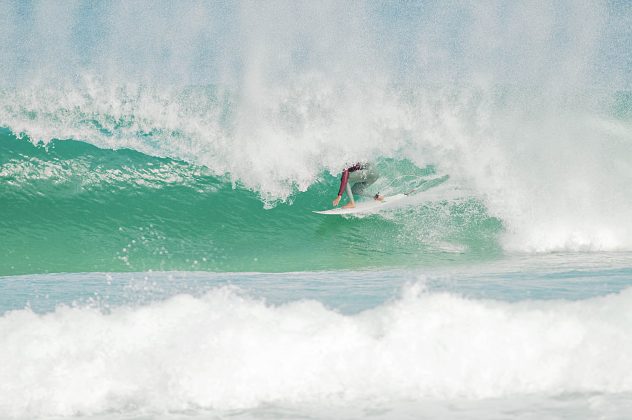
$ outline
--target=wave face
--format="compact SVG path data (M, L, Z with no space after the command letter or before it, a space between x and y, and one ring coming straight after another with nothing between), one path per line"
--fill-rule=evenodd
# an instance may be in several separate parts
M382 403L392 407L403 401L425 401L434 399L454 401L546 395L596 400L580 412L584 414L606 409L597 400L617 395L628 396L632 391L631 362L632 290L573 302L559 300L509 302L467 299L448 292L423 292L422 286L407 286L400 297L354 315L343 315L312 299L273 305L242 295L236 288L215 288L199 297L180 295L139 307L113 307L104 312L96 308L59 306L52 312L37 314L28 309L10 311L0 317L1 359L11 361L0 372L0 413L21 418L101 414L165 413L242 410L279 406L304 407L357 404L361 406ZM556 407L550 418L564 417L564 407Z
M411 265L436 265L437 261L449 261L460 257L465 260L489 258L500 250L494 238L501 228L500 221L489 216L481 203L473 199L446 200L442 198L360 219L326 218L311 212L328 205L337 188L338 178L323 174L323 180L286 202L265 209L260 196L227 178L215 176L209 168L164 158L156 158L129 150L103 150L78 141L54 141L45 149L14 138L2 138L0 149L7 158L2 162L0 194L4 204L0 212L0 225L6 234L3 238L3 252L0 256L1 273L174 270L239 271L289 271ZM445 176L438 176L432 167L420 170L408 161L381 160L378 166L383 173L391 173L405 184L411 180L426 193L444 189L449 182ZM384 182L382 192L390 189Z
M49 271L177 269L239 270L287 270L411 264L438 260L490 258L501 252L604 251L632 250L631 193L632 130L630 53L632 13L625 2L559 2L553 5L430 3L412 5L371 2L353 6L333 1L318 4L247 3L186 6L164 2L147 8L121 1L95 5L78 2L1 5L0 83L1 173L0 213L5 245L0 253L1 274ZM449 177L405 210L359 220L321 220L309 213L328 206L336 189L336 177L347 163L375 160L384 174L376 188L388 193Z

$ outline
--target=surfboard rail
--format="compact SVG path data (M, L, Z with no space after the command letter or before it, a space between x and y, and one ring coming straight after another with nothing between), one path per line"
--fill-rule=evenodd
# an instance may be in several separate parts
M313 211L314 213L326 215L344 215L368 213L379 211L387 206L408 196L402 193L390 196L386 196L382 201L376 200L369 200L360 202L356 202L356 206L352 208L346 208L340 207L332 209L326 210Z

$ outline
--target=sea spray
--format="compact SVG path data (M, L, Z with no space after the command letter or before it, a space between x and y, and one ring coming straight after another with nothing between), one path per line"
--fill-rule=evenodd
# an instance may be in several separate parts
M185 6L160 3L148 8L116 2L107 7L71 2L65 4L1 5L4 24L0 125L36 144L71 139L109 150L126 149L203 169L213 179L260 200L265 208L301 202L302 194L311 205L291 209L296 213L327 207L336 188L334 179L347 164L362 160L408 162L420 169L432 166L439 176L448 175L455 190L463 191L457 202L445 200L449 209L474 201L478 210L466 225L478 226L480 220L496 220L494 248L510 252L630 250L631 225L626 213L632 204L629 188L632 129L624 99L630 89L629 8L621 2L567 2L537 5L437 3L403 5L369 2L353 7L333 1L321 5L273 3L264 6L250 3ZM421 232L431 221L420 217L400 221L406 231ZM434 233L451 249L469 250L470 246ZM1 171L10 175L26 165L18 157ZM131 169L127 182L142 184L147 178ZM418 235L422 252L436 243L426 235ZM72 24L59 27L51 23L50 15ZM114 227L127 229L126 222L111 218ZM121 236L114 246L129 249ZM256 252L247 252L247 260L260 259ZM21 227L9 225L9 238ZM161 260L158 266L183 268ZM383 178L402 174L386 170ZM214 238L215 247L223 247L221 238ZM196 219L198 225L214 223L209 220ZM215 199L226 202L229 191ZM111 244L106 259L116 255ZM239 268L255 269L244 261ZM155 261L134 269L156 266ZM38 189L36 180L28 189ZM25 208L11 207L20 214Z

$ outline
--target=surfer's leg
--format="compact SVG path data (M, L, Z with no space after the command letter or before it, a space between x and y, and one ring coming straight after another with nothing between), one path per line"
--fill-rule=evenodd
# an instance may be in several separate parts
M349 198L349 202L345 205L343 207L347 208L351 207L355 207L355 204L353 192L351 187L349 183L347 183L346 190L347 194Z
M364 191L367 186L367 182L356 182L351 189L352 193L359 196L365 196Z
M367 167L366 172L367 170L365 186L366 185L367 186L371 185L377 181L378 178L379 180L380 175L376 168L371 164L370 163ZM385 199L378 193L373 196L374 199L379 201L383 201Z
M378 178L379 180L380 175L378 171L372 164L368 164L365 170L366 174L365 175L365 181L367 185L367 186L371 185L377 181Z
M375 169L373 165L367 165L366 169L364 169L351 173L349 178L349 182L355 182L352 188L352 192L356 195L364 196L368 197L371 196L364 193L366 188L376 182L379 177L379 172Z

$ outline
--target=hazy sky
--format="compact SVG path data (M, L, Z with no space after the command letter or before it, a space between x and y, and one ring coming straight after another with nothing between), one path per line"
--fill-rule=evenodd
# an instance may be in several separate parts
M290 78L317 73L329 78L348 80L380 78L417 83L436 83L460 81L471 83L513 83L527 85L570 83L608 86L616 89L629 88L632 69L632 2L622 0L604 1L498 2L492 1L398 1L379 2L329 1L208 2L43 0L45 1L0 1L0 76L4 84L67 80L88 75L122 81L186 84L211 83L242 83L245 78L255 77L262 83L281 83Z

